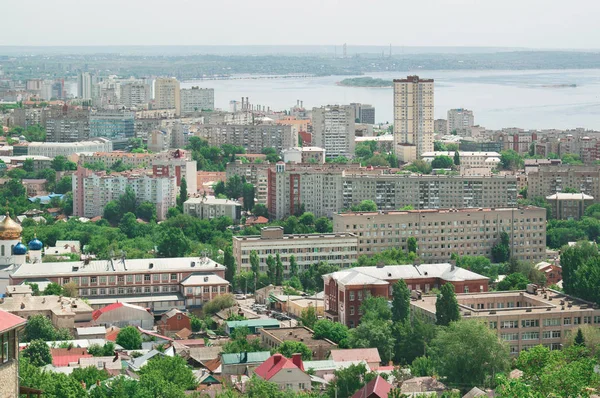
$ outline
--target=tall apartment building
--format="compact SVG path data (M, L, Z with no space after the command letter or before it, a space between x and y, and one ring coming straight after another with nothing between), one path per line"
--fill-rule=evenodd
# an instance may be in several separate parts
M371 125L375 124L375 108L371 105L368 104L354 103L349 104L354 108L355 114L355 120L359 123L369 124Z
M137 203L147 201L156 205L157 217L159 221L165 219L168 209L175 206L177 192L176 179L175 175L165 176L159 176L150 174L143 170L118 173L95 172L81 167L72 175L73 200L73 215L91 218L103 215L104 208L108 202L118 199L125 191L128 186L132 188L136 196Z
M541 165L529 172L527 176L528 182L528 198L544 197L563 191L570 187L578 192L594 197L594 203L600 201L600 166L578 166L563 164L555 165Z
M511 257L528 262L545 260L546 238L546 209L535 207L497 208L391 211L356 213L342 213L333 215L333 224L334 232L349 232L358 236L358 254L372 254L397 247L408 252L407 239L413 236L417 241L417 254L424 262L433 263L450 261L451 254L492 257L491 248L500 241L500 233L505 232L509 235L510 241Z
M457 292L488 292L488 278L449 263L441 264L401 265L389 265L373 267L357 267L323 275L324 289L325 318L333 321L342 323L352 328L359 324L362 316L361 307L363 300L370 296L392 299L393 285L399 280L404 280L410 290L428 292L434 288L438 289L446 283L451 283Z
M200 88L195 86L189 89L181 89L180 93L181 101L181 107L180 107L182 115L186 115L205 110L214 110L214 89L210 88Z
M176 116L180 116L181 112L180 85L178 80L174 78L157 78L154 83L154 89L155 109L175 109Z
M417 76L409 76L405 79L394 79L394 148L399 160L403 162L410 162L420 158L423 152L433 152L434 118L434 79L421 79Z
M120 103L124 106L128 108L137 107L141 107L146 106L150 102L152 98L151 91L151 87L149 84L138 82L131 82L120 85Z
M90 100L94 97L92 91L93 87L97 82L96 76L88 72L79 72L77 78L77 94L78 98L85 100Z
M511 355L518 355L520 351L530 349L541 344L553 350L561 349L568 340L571 334L576 333L578 328L585 324L596 327L600 327L600 311L595 304L548 289L537 289L531 284L526 291L508 291L481 293L457 294L457 299L462 319L476 319L485 322L498 336L502 340L509 344ZM421 300L411 301L411 312L418 313L431 322L435 322L436 316L436 295L423 296Z
M284 235L283 227L263 227L260 236L233 236L233 253L239 272L251 271L250 258L251 251L257 251L261 272L268 272L266 261L269 255L275 257L279 253L284 269L284 275L288 276L290 256L294 255L300 271L307 269L311 265L322 261L343 268L348 268L357 261L357 237L350 233L302 234Z
M283 150L292 147L297 146L298 138L298 134L288 125L263 124L253 125L239 125L235 124L227 125L212 125L199 125L195 135L203 139L207 140L210 145L217 146L224 144L228 144L245 147L247 153L262 153L263 148L275 148L279 153Z
M98 138L90 141L83 141L68 143L42 142L30 142L27 148L27 155L44 156L51 158L58 156L63 156L68 157L76 153L91 152L111 152L113 149L112 141L102 138Z
M448 126L447 131L450 132L457 130L458 131L468 129L474 125L474 116L472 111L462 108L448 110L447 115Z
M327 158L335 158L339 156L350 158L354 158L355 138L355 115L353 106L341 106L335 105L317 108L313 108L312 115L312 123L313 129L312 142L313 146L325 148Z
M96 113L90 115L90 137L99 137L109 139L114 142L120 143L121 145L126 144L129 139L135 137L135 117L133 112L123 111L105 111Z
M45 120L46 130L46 142L69 143L88 140L90 136L90 127L88 115L82 113L75 115L62 115L48 118Z

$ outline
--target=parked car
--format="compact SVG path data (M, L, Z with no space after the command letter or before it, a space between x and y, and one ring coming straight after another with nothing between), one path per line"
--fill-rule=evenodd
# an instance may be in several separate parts
M236 294L235 297L235 299L239 300L243 300L247 298L246 297L244 294Z

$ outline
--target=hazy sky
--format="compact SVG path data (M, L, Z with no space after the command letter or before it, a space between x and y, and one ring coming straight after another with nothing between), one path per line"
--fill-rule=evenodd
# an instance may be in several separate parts
M2 15L0 45L180 45L323 44L386 45L390 43L396 46L496 46L546 48L600 48L600 35L597 18L600 13L600 1L593 0L356 0L147 0L23 0L19 1L4 1L0 8Z

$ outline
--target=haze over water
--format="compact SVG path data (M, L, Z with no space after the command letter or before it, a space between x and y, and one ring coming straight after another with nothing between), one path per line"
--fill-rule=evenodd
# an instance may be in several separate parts
M478 70L444 71L430 71L420 70L408 72L370 73L366 75L386 79L402 78L409 74L418 74L421 78L435 78L435 118L446 118L447 109L463 107L473 110L475 114L475 123L490 129L499 129L503 127L517 127L529 129L559 128L563 129L581 127L600 130L600 69L584 70L482 71ZM296 104L296 100L302 100L306 108L329 104L348 104L352 102L360 102L375 105L377 122L393 121L393 90L389 88L340 87L335 83L351 76L328 76L309 78L214 80L188 81L182 83L181 88L195 86L215 88L215 107L229 110L229 100L240 100L242 96L249 97L250 103L268 106L277 110L287 109Z

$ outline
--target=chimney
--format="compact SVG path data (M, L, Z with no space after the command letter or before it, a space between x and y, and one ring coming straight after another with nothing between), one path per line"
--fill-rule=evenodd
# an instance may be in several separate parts
M299 353L294 353L292 356L292 362L299 368L303 371L304 371L304 367L301 354Z
M276 365L281 361L283 357L282 354L276 353L278 354L274 354L273 357L274 365Z
M456 265L456 260L450 260L449 262L451 266L451 271L455 271Z
M248 354L247 352L243 352L241 355L241 362L243 363L247 363L248 359Z

